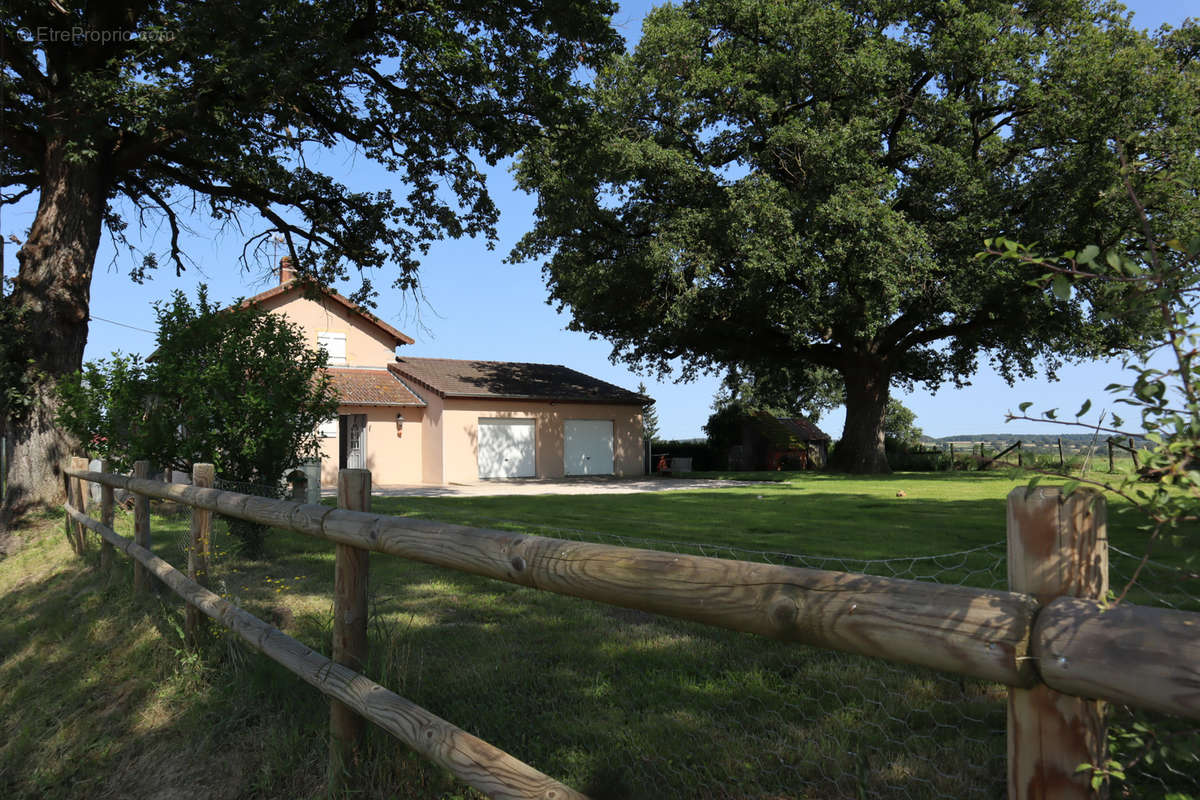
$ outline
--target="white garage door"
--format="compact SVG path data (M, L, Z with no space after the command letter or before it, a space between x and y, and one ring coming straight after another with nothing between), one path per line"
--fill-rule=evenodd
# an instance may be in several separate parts
M534 421L522 419L497 419L479 418L478 423L478 473L480 478L503 478L532 477L536 475L535 454Z
M564 420L564 469L566 475L612 475L614 471L613 424L611 420Z

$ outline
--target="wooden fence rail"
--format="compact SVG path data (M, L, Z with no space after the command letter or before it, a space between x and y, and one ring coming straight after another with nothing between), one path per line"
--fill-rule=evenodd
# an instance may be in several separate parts
M235 633L256 650L274 660L323 693L375 723L425 757L448 769L457 777L492 797L507 800L551 799L556 800L587 800L586 797L356 672L329 659L203 587L131 539L123 537L68 505L67 514L77 523L97 533L102 539L129 555L150 574L163 581L187 603Z
M363 549L402 557L557 593L822 647L878 657L1017 686L1030 686L1037 682L1035 667L1026 656L1037 602L1019 593L740 561L565 540L345 510L86 471L79 476L152 497L169 500Z
M1092 797L1086 775L1074 775L1077 751L1104 757L1093 737L1064 717L1058 694L1119 702L1200 720L1200 614L1126 605L1103 609L1093 584L1066 577L1095 573L1105 548L1103 498L1084 492L1062 499L1054 489L1016 490L1010 495L1010 587L1023 591L1002 591L721 559L541 537L368 513L68 468L70 477L321 538L351 550L381 552L544 590L767 636L951 672L1027 690L1051 690L1048 701L1016 702L1010 707L1009 798L1040 797L1053 784L1056 797ZM318 683L319 672L296 672L310 683L390 731L467 782L495 797L583 797L471 736L472 748L492 748L486 758L456 767L440 749L410 742L468 735L343 667L324 660L326 673L338 675L330 692ZM70 517L125 550L159 577L207 615L235 628L274 659L274 651L307 670L313 662L303 646L237 609L181 575L168 573L169 565L71 508ZM1063 724L1067 742L1014 739L1014 729L1049 730L1054 719ZM364 698L386 695L388 712L374 715ZM435 720L426 728L411 722L419 712ZM476 774L485 763L490 779ZM1044 751L1058 750L1058 764ZM1024 543L1014 548L1014 531ZM262 645L287 640L287 646Z

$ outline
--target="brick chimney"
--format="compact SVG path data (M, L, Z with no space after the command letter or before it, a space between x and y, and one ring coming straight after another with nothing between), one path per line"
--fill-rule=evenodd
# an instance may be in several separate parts
M295 278L296 271L295 268L295 262L291 256L285 256L281 258L279 268L279 282L281 285Z

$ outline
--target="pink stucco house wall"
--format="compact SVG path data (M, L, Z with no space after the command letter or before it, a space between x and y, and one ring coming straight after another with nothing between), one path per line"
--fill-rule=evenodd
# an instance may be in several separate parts
M414 340L335 292L325 290L316 300L305 296L284 265L279 285L246 301L271 312L282 314L304 330L312 348L323 347L330 353L330 372L341 399L337 418L322 426L322 485L334 485L339 467L369 468L374 485L470 483L482 479L528 477L551 478L572 475L639 475L643 471L642 409L651 399L560 365L397 356L397 349L410 347Z

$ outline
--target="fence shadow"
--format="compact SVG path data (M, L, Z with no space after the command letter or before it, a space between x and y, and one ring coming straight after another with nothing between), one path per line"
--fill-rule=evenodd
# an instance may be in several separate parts
M262 779L271 762L265 744L277 739L282 716L293 726L298 721L287 700L297 696L294 690L277 693L265 711L260 701L266 684L251 683L255 691L238 691L236 681L219 678L228 668L216 650L206 663L184 649L181 639L182 616L176 603L136 602L129 590L130 563L120 563L109 576L97 571L95 547L87 561L68 557L66 547L61 547L63 557L52 574L32 575L0 596L0 746L0 795L9 798L167 798L202 797L223 800L247 796L247 787ZM309 796L321 786L324 772L319 768L290 782L297 796ZM308 728L325 718L323 703L308 714ZM324 737L314 737L316 752L324 752Z
M780 569L744 561L686 557L703 543L672 541L682 528L665 523L651 497L633 511L634 522L606 535L628 545L643 531L664 554L587 543L588 530L571 528L573 542L528 535L526 523L505 519L509 533L419 524L345 513L325 516L274 501L258 501L253 514L348 545L436 561L501 581L375 554L371 560L377 647L367 675L598 799L653 797L985 797L1003 790L1002 736L997 731L1003 693L981 681L729 632L743 630L1028 686L1034 685L1021 656L1031 641L1033 602L1030 596L953 586L993 570L975 566L989 548L971 541L943 558L896 557L893 542L875 542L885 555L864 546L864 537L881 537L874 517L896 517L896 504L878 494L812 492L767 498L748 492L672 495L672 516L721 527L731 555L754 553L767 564L821 567L792 552L804 535L830 542L854 534L857 557L832 556L834 572ZM309 608L322 608L329 593L330 544L280 532L279 558L237 567L236 590L250 609L283 592L304 591ZM1012 494L1017 546L1035 555L1066 526L1096 547L1098 527L1090 498L1040 490L1034 500ZM905 539L933 527L940 536L981 536L972 515L999 515L992 500L930 500L896 492L897 501L907 503ZM299 571L303 564L317 583L277 587L264 573ZM1075 609L1075 632L1097 615L1096 606L1072 599L1050 608ZM570 511L596 523L606 510L569 496ZM1015 562L1026 592L1039 591L1032 558ZM201 497L131 480L137 491L160 497ZM759 501L777 504L738 529L732 522ZM317 650L329 638L321 623L296 632L314 637ZM629 608L652 609L724 628L659 617ZM167 575L161 563L139 551L138 558ZM954 517L937 526L927 517L935 513ZM575 599L569 595L595 598L629 609ZM322 678L307 680L341 698ZM1110 696L1060 688L1084 698ZM1060 746L1072 769L1080 759ZM476 515L496 505L460 508ZM195 598L184 580L176 590ZM359 713L381 720L367 704ZM418 751L423 743L399 731ZM541 497L540 514L554 513Z

